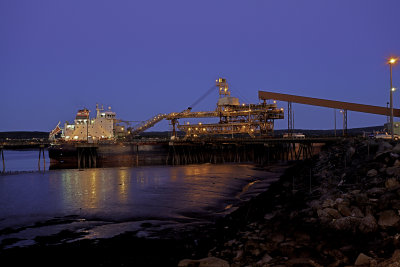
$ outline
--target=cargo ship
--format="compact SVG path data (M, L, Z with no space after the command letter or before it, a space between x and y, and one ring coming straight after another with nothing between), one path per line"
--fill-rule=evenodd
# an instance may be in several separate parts
M116 119L116 113L112 111L110 106L107 110L96 104L96 118L90 118L90 112L86 107L77 111L75 118L74 123L65 122L63 128L60 127L60 122L51 132L49 138L52 142L48 149L49 150L50 164L50 169L67 168L96 167L130 166L139 165L165 164L168 151L168 140L156 139L150 139L135 141L129 140L130 132L128 126L121 125L122 120Z
M49 155L53 166L66 166L71 165L75 167L108 166L114 164L131 166L132 162L138 165L147 164L166 164L170 150L176 151L174 146L179 145L179 141L208 139L229 138L269 138L273 136L274 122L275 120L284 118L284 109L277 107L276 101L269 103L265 100L261 103L256 104L246 103L240 103L238 98L232 97L226 79L219 78L211 89L217 89L219 93L216 110L210 111L192 111L193 105L183 111L157 115L133 127L121 125L124 121L116 118L116 113L112 111L110 106L107 110L96 104L96 118L90 118L90 111L85 108L78 111L73 124L66 122L62 128L58 125L50 134L50 139L55 142L49 149ZM172 126L171 138L163 140L148 140L140 139L139 134L165 119L169 121ZM191 158L194 154L190 151L180 152L187 154L187 158ZM178 130L184 133L183 140L177 135ZM207 123L197 122L198 119L206 119ZM180 122L181 119L187 119L193 121ZM199 103L200 97L194 104Z

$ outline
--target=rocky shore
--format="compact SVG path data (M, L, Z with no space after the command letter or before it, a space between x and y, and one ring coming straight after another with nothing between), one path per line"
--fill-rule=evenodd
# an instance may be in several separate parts
M400 144L382 141L350 139L325 148L316 158L298 164L287 171L280 181L272 185L267 192L261 194L227 217L219 225L217 242L203 261L210 261L210 265L203 265L198 261L182 260L178 266L211 266L212 262L217 266L400 266Z

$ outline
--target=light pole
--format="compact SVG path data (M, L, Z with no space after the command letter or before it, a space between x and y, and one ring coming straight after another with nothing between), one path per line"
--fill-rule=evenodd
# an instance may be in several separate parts
M393 88L392 81L392 67L398 60L398 58L393 57L389 58L387 63L389 64L390 68L390 118L391 136L392 141L394 138L394 131L393 110L393 93L395 89Z

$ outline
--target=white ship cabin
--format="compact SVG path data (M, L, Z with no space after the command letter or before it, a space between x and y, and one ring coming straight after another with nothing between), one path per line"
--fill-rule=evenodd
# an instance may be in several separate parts
M85 108L77 112L74 122L74 124L65 123L64 128L63 135L63 139L67 141L84 141L95 142L101 140L109 140L114 139L115 126L116 122L116 113L112 111L110 106L106 112L103 108L99 108L96 104L96 109L97 113L96 118L90 118L90 111Z

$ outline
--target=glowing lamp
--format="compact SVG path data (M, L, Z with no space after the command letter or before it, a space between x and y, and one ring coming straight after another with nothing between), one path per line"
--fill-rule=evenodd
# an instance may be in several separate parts
M395 64L397 62L398 58L393 58L393 57L389 59L388 62L390 64Z

